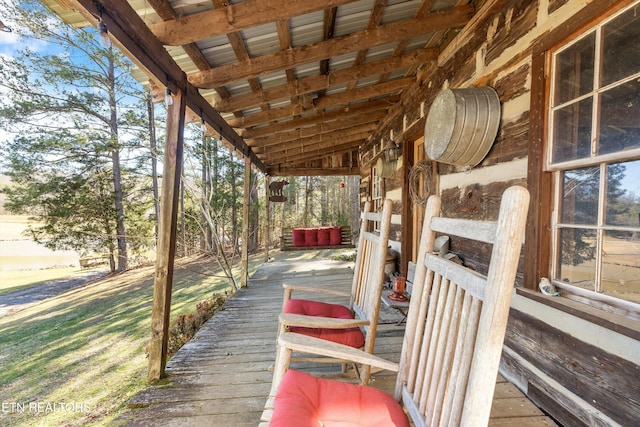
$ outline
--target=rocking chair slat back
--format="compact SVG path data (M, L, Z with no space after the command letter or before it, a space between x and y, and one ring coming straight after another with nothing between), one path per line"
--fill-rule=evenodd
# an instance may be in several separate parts
M336 319L288 313L282 313L279 317L279 335L293 328L340 329L359 327L363 330L364 343L362 348L365 352L372 353L374 349L382 293L385 277L385 264L387 253L393 204L391 200L384 200L381 212L371 212L372 202L366 202L361 217L361 224L351 291L349 295L349 308L354 316L354 320ZM319 287L313 289L285 283L284 287L283 312L291 300L294 290L330 294L339 294L339 292L328 292ZM369 383L370 367L363 366L359 373L360 379L363 384Z
M352 285L351 306L356 318L369 321L368 325L364 326L365 332L364 352L373 353L381 300L381 295L384 282L385 266L391 222L392 208L392 201L384 200L382 211L378 213L371 212L365 208L362 217L360 235L360 241ZM362 379L365 385L368 381L370 367L363 367ZM380 226L379 230L375 230L376 226Z
M432 195L427 204L410 305L399 364L393 364L374 355L335 344L328 346L321 340L292 333L281 334L278 341L279 349L272 389L272 393L280 392L278 386L288 368L292 352L302 350L349 360L357 360L364 364L398 372L394 398L402 403L414 426L484 426L488 424L516 273L523 237L529 201L529 192L521 187L511 187L504 192L497 222L493 225L471 221L441 221L437 218L440 211L440 198ZM431 255L436 234L434 223L439 231L451 236L461 236L493 243L487 277L482 276L463 265ZM284 414L288 412L278 412L278 396L266 406L264 421L268 422L271 415L271 404L275 402L274 413ZM331 413L335 402L330 398L326 401L317 402L317 408ZM353 413L359 414L363 409L360 401L351 401ZM494 230L494 238L483 231L474 233L469 230ZM367 408L375 403L366 401ZM390 408L389 413L398 413Z
M426 425L484 425L488 422L512 292L523 236L528 204L528 192L522 187L512 187L504 193L498 221L493 224L466 220L445 221L437 217L423 227L423 238L431 239L435 238L435 229L447 235L493 243L490 266L486 277L464 266L426 252L430 246L422 247L412 296L421 299L421 304L412 304L408 318L407 332L396 390L396 397L401 398L410 413L422 414L416 418ZM439 200L431 199L428 209L439 211Z

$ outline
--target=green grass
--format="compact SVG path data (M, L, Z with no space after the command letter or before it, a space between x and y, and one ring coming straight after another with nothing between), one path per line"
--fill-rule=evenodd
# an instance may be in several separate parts
M48 281L68 277L72 277L81 271L76 267L65 267L63 268L42 269L34 270L0 270L0 296L37 286Z
M146 386L147 361L145 351L150 335L150 323L153 289L153 267L145 267L95 282L88 286L43 301L23 310L0 318L0 406L0 426L15 426L65 425L70 426L110 424L124 408L131 397ZM214 293L230 290L226 279L214 275L219 274L215 260L207 258L176 265L173 287L172 317L194 311L197 303L210 297ZM251 275L263 259L263 255L257 255L250 262ZM43 412L28 409L30 403L39 407ZM26 410L22 413L17 405L23 405Z

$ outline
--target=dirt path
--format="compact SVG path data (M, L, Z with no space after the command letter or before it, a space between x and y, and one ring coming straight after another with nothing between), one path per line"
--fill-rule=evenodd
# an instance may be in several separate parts
M23 309L38 302L83 285L107 275L109 270L99 269L101 270L93 270L82 273L69 278L63 278L49 281L37 286L12 293L0 296L0 317Z

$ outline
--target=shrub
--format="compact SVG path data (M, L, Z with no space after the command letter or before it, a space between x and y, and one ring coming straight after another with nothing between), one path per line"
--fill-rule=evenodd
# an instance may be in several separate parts
M172 357L181 347L191 339L204 323L208 320L220 309L226 300L226 296L218 294L214 294L212 298L208 299L197 304L195 312L179 316L173 320L169 328L168 347L168 358Z

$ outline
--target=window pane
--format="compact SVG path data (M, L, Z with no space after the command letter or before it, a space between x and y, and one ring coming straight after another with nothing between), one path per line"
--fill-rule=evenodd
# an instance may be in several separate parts
M635 79L624 84L620 85L601 94L599 144L598 154L606 154L640 147L640 79Z
M611 296L633 301L640 302L640 235L636 232L612 232L605 232L603 246L602 269L602 277L601 284L602 292Z
M599 166L563 172L563 191L561 203L561 217L560 221L565 224L574 224L597 225L599 186Z
M588 98L579 102L567 106L554 112L553 121L553 149L552 160L554 163L582 158L590 158L591 152L592 98Z
M557 280L572 284L587 289L594 290L595 276L596 234L595 230L575 229L561 229L559 233L560 243L560 249L558 263Z
M595 46L595 32L579 41L567 49L559 53L556 57L555 85L554 102L555 106L562 104L592 91L593 87L594 58Z
M640 15L634 7L603 27L603 47L602 86L604 86L631 75L640 72L640 50L638 46L640 38Z
M605 221L606 225L633 227L640 227L640 161L632 161L630 162L607 165L607 174L606 217Z

